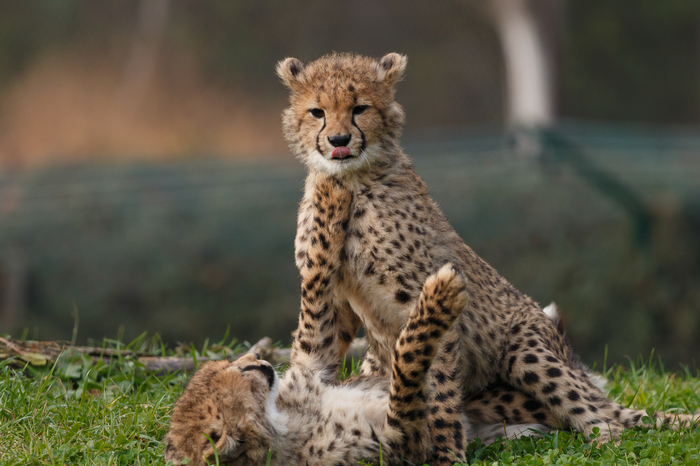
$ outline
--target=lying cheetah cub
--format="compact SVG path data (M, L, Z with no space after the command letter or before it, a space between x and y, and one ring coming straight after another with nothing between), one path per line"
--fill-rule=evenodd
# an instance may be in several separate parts
M328 191L319 186L320 194L313 203L326 211L325 221L315 223L309 233L316 239L307 251L307 260L316 265L302 269L302 317L292 348L291 365L280 381L271 365L253 355L247 355L234 362L222 361L206 363L194 376L173 410L164 458L178 464L190 457L192 465L203 465L214 458L214 450L204 433L214 441L219 460L236 465L264 465L270 450L273 465L352 465L364 459L378 464L381 456L385 464L398 464L402 458L415 463L426 459L433 450L427 427L425 376L438 349L442 337L466 305L465 282L449 263L426 280L419 298L393 348L391 377L361 377L341 385L336 384L338 353L323 350L337 339L336 317L330 306L331 290L337 285L336 272L329 264L338 262L345 234L343 211L348 212L352 197L332 199L339 204L329 205Z
M296 264L303 275L308 268L326 267L337 271L338 279L333 288L329 314L336 316L328 324L337 337L326 341L317 350L341 357L361 324L365 327L370 349L361 368L364 374L389 374L395 346L411 314L420 306L421 285L447 261L466 277L469 299L455 325L447 332L429 375L429 425L436 453L430 464L447 465L464 458L468 429L461 409L463 400L501 380L531 398L522 408L532 414L549 411L558 424L588 433L599 426L602 442L616 436L622 428L640 424L644 412L632 410L610 402L581 368L571 363L570 351L555 326L532 299L518 291L464 243L449 224L400 147L399 138L404 120L403 108L394 100L394 84L401 79L407 63L406 57L392 52L379 60L348 54L332 54L307 64L290 57L279 63L276 71L291 92L290 105L283 113L283 132L294 154L307 166L308 174L299 211L296 244ZM315 225L326 221L331 210L316 205L313 192L319 180L331 176L353 197L344 244L338 245L327 239L319 239L325 248L343 248L339 259L320 265L307 254L319 238L313 234ZM664 423L664 415L659 413L657 423Z

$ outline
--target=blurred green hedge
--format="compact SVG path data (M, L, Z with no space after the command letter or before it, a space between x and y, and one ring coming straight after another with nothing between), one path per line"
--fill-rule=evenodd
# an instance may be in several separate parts
M211 159L183 162L63 168L0 175L0 262L1 332L45 339L70 339L76 307L79 313L79 340L116 336L121 325L126 339L145 331L161 334L166 341L202 341L205 337L220 338L229 324L233 335L252 342L265 335L287 342L297 319L299 282L293 259L296 208L302 192L304 169L290 156L286 161L248 162ZM407 144L407 150L436 200L465 241L515 285L544 304L554 300L561 307L574 345L587 361L602 360L605 346L609 346L609 361L619 361L626 355L648 354L654 347L666 362L692 363L700 348L700 134L643 127L568 125L556 129L585 160L588 173L572 157L544 144L541 155L514 150L513 141L498 131L434 134L428 139ZM649 244L640 243L634 216L593 177L606 176L633 195L650 216Z

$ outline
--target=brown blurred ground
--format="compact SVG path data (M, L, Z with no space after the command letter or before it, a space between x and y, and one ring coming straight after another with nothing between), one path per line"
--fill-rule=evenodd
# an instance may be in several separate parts
M123 73L114 63L107 60L88 61L75 55L58 55L48 57L32 65L12 82L5 90L0 109L0 151L5 168L31 168L45 165L114 159L124 160L177 158L195 153L253 157L262 154L282 154L286 148L279 130L279 117L274 109L257 105L243 90L231 91L204 84L195 64L177 62L168 71L168 77L163 70L150 82L142 100L136 101L127 93Z
M342 4L311 0L299 5L283 2L248 3L213 1L189 3L160 0L114 2L58 1L49 5L32 0L20 3L0 2L0 168L17 169L99 160L142 160L206 156L247 157L287 153L281 134L279 118L288 94L274 74L275 62L291 55L307 61L333 51L349 51L376 56L395 50L409 55L409 75L400 86L401 101L409 113L407 131L436 126L502 122L501 61L496 36L484 17L466 3L408 4L394 0L380 3L360 0L350 8Z

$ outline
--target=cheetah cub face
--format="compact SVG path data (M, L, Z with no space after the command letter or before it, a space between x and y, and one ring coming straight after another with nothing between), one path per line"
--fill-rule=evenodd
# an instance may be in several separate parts
M249 354L233 362L225 361L208 362L193 376L181 398L176 402L171 419L171 427L166 439L165 460L179 465L185 458L189 458L193 466L203 465L214 462L214 449L204 433L214 441L219 460L239 464L263 464L269 447L269 434L275 430L270 424L270 419L276 416L274 401L279 384L277 374L269 363L258 359L257 355Z
M277 73L287 87L291 90L290 105L283 113L283 131L292 151L312 170L338 176L354 172L381 162L383 158L390 157L401 131L404 120L403 110L394 99L394 85L401 79L407 63L406 57L395 53L390 53L379 60L348 54L331 54L306 65L296 58L288 58L278 63Z

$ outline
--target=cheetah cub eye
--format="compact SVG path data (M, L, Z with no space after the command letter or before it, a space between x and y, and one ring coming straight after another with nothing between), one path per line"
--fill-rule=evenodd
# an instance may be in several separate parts
M317 108L314 108L309 110L312 116L318 119L322 118L325 116L325 112L321 109Z
M352 113L354 115L359 115L365 112L369 107L368 105L361 105L354 107Z

